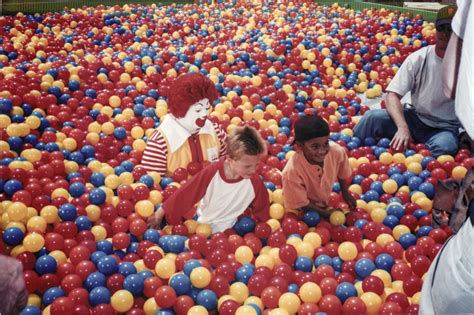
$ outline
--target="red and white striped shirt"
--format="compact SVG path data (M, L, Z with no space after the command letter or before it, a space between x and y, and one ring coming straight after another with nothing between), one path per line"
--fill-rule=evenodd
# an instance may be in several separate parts
M159 173L163 176L171 176L174 171L178 168L187 168L189 162L201 162L207 160L212 162L225 155L227 151L226 145L227 135L220 124L207 120L205 124L197 134L193 135L181 126L172 115L167 115L163 121L162 125L154 131L148 140L142 159L141 164L149 171L155 171ZM214 148L210 141L209 137L218 139L218 147Z
M249 211L251 216L258 221L265 221L269 219L269 197L268 192L258 174L256 174L249 179L237 178L239 179L230 179L226 178L224 170L224 164L225 158L221 158L218 162L210 164L197 174L164 202L162 206L169 224L177 224L187 217L189 218L195 204L199 202L197 209L198 219L199 222L210 224L212 228L213 233L220 232L232 227L236 222L239 216L244 213L246 209L250 207Z

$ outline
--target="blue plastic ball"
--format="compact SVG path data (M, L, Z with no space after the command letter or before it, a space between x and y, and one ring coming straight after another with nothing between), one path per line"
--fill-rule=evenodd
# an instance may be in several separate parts
M123 288L126 290L130 291L133 295L137 296L140 295L143 290L144 286L144 281L142 277L140 275L136 274L131 274L126 277L123 283Z
M89 296L89 301L90 305L94 307L100 304L107 304L110 302L111 294L109 290L105 287L99 286L101 287L96 287L90 291Z
M137 269L136 268L132 262L122 262L119 266L119 270L117 271L125 277L131 274L135 274L137 273Z
M253 275L254 271L254 267L248 264L244 264L244 265L237 269L237 270L235 273L236 280L243 283L247 284L251 276Z
M106 286L106 279L105 275L99 272L93 272L88 276L84 282L84 287L89 291L90 291L94 288L98 287L102 287Z
M65 296L65 292L59 287L53 287L48 289L47 289L43 295L42 300L44 305L47 306L54 302L57 298Z
M294 264L295 271L296 270L301 270L299 271L309 272L312 270L313 266L312 260L310 258L303 256L298 256Z
M57 263L55 259L51 256L47 255L43 255L36 260L35 264L35 268L36 272L41 275L49 273L53 273L55 272L57 267Z
M320 215L315 211L306 211L303 217L304 222L310 227L315 227L320 221Z
M169 282L170 287L172 287L175 291L178 296L187 294L191 289L191 283L190 279L187 275L182 273L178 273L173 276L172 277Z
M12 227L6 229L3 234L3 240L7 245L11 246L15 246L21 244L23 240L24 236L24 234L21 229L20 229L16 227Z
M35 307L37 306L27 305L20 313L20 315L41 315L42 313L40 309L41 308Z
M3 191L9 196L11 196L16 192L23 189L23 185L19 180L13 179L9 179L11 180L6 181L4 185L3 186Z
M355 267L355 271L358 276L363 279L364 278L370 275L376 268L376 267L373 261L369 259L365 258L361 258L356 262Z
M327 255L319 255L315 260L315 264L314 262L315 267L319 267L319 266L324 264L328 265L332 267L333 266L332 264L333 262L331 257Z
M405 233L400 236L399 241L400 244L405 250L411 246L416 244L417 238L416 236L411 233Z
M107 256L100 258L97 264L98 271L102 273L107 276L117 272L119 267L117 260L112 256Z
M336 288L336 295L343 304L348 298L353 297L357 297L358 295L357 290L354 285L348 282L341 282Z
M391 255L383 253L383 254L378 255L375 260L375 264L378 269L382 269L387 271L390 272L395 262L395 261Z
M64 221L72 221L76 218L77 214L77 209L75 205L68 203L64 203L66 204L62 204L59 209L58 212L59 217Z
M207 289L205 289L198 293L196 300L196 304L203 306L208 310L212 310L216 309L217 305L217 298L216 294L212 291Z
M89 202L95 205L101 205L105 202L106 198L106 195L105 191L99 188L95 188L94 190L93 188L89 194Z

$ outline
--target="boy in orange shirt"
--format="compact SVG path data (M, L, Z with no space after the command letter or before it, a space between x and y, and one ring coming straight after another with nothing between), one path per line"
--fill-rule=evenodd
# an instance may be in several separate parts
M328 199L332 190L333 183L337 180L340 184L342 196L351 209L355 209L356 201L348 190L348 179L352 176L352 171L346 154L343 148L337 144L329 141L329 127L326 121L317 115L301 117L295 124L294 130L295 134L295 141L297 145L296 153L291 157L284 169L282 175L283 192L285 207L289 209L299 209L305 211L316 211L325 218L331 214L332 210L328 209Z

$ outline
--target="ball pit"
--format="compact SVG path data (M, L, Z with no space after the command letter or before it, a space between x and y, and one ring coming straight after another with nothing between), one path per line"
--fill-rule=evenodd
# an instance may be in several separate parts
M430 228L432 200L437 182L447 178L461 179L474 164L468 150L462 149L456 155L433 158L422 143L402 152L392 151L389 139L353 138L352 129L368 108L360 99L379 97L409 53L434 42L435 27L416 16L400 15L385 9L356 12L343 7L281 1L267 6L246 2L233 6L218 2L209 6L177 5L123 6L71 9L56 14L0 16L0 222L4 251L22 263L30 301L20 314L114 314L222 314L407 313L417 313L423 276L451 231L447 228ZM190 176L202 169L194 163L166 178L138 166L147 140L167 112L167 99L171 78L191 71L204 73L215 83L221 97L212 107L210 118L229 130L244 123L256 127L268 144L269 154L257 168L269 192L271 220L259 223L243 217L232 230L211 235L210 227L191 220L158 231L147 229L146 218ZM283 206L281 171L294 152L292 125L299 116L317 113L329 121L331 139L346 149L353 172L350 189L358 201L354 212L335 211L327 221L314 212L299 214ZM346 209L336 184L330 197L331 208Z

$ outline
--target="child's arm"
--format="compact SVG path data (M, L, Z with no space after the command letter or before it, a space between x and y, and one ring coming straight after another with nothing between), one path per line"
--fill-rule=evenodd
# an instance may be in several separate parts
M252 210L252 214L256 217L257 220L264 222L269 219L269 197L268 192L264 184L258 175L256 175L251 179L255 194L255 197L251 205Z
M351 194L348 189L349 184L348 183L350 178L352 174L352 170L346 153L342 149L342 158L339 165L338 178L339 183L341 191L343 198L349 206L351 210L354 210L356 206L356 200Z
M343 198L349 206L351 210L354 210L356 207L356 200L349 191L348 188L348 180L339 178L338 180L339 182L341 191Z
M200 200L204 197L210 182L218 171L220 162L211 164L198 173L177 191L172 195L162 204L161 208L165 215L168 223L174 225L180 223L185 214Z

